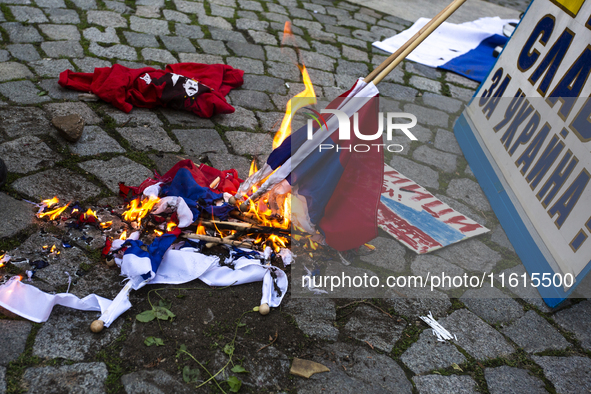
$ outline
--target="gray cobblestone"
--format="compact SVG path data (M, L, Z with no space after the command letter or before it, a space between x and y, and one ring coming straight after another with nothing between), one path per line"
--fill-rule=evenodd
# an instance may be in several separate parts
M466 361L465 356L457 350L453 344L448 342L438 342L434 337L431 330L427 329L422 332L417 342L416 342L402 354L401 361L416 374L421 374L438 369L450 367L454 363L459 365Z
M8 45L7 48L11 55L17 59L29 62L39 60L40 58L39 54L33 45L29 44L14 44L12 45ZM3 59L4 62L9 59Z
M63 200L81 200L96 196L101 192L101 189L84 178L82 176L64 168L52 169L21 178L20 178L11 185L16 191L35 199L41 200L45 198L49 195L58 197Z
M82 59L74 59L74 62L82 72L93 73L95 68L107 67L111 67L113 65L108 61L102 60L100 59L87 57Z
M227 18L233 18L234 16L235 11L233 8L217 5L212 3L211 5L210 3L211 15Z
M293 81L300 81L301 75L298 69L295 65L286 63L275 62L271 61L267 61L266 64L268 73L278 78L282 78L286 80ZM319 84L313 79L315 85Z
M47 134L53 129L46 117L44 111L39 108L33 107L4 107L0 109L0 129L10 138L20 137L21 136Z
M238 0L238 4L241 6L239 7L248 10L263 12L264 11L260 3L256 2L257 1L243 0Z
M67 69L73 69L73 67L69 61L65 59L45 59L30 63L34 70L37 75L41 76L58 77L59 73Z
M450 182L446 193L451 197L459 199L480 210L485 211L490 211L491 209L490 205L479 185L475 182L466 178L461 179L455 179Z
M424 90L436 93L441 93L441 84L440 82L425 78L418 76L411 76L409 83L414 87L420 90Z
M452 72L447 72L445 75L445 81L451 83L461 85L471 89L476 89L479 85L479 83L471 80L460 75L456 74Z
M191 22L190 18L187 15L177 11L166 9L164 10L163 11L163 15L166 20L168 20L178 22L184 24L190 24Z
M127 41L131 46L136 47L151 47L158 48L159 44L154 35L148 34L128 32L126 31L123 33Z
M105 27L123 28L127 28L127 20L123 17L114 12L106 11L88 11L87 14L87 19L89 24L94 24Z
M355 311L351 315L344 329L349 335L358 340L364 342L369 343L374 347L387 353L391 352L394 345L401 335L407 323L402 319L396 321L367 305L359 305Z
M412 262L410 267L413 274L423 277L426 280L432 274L443 272L447 275L454 276L464 276L465 270L438 256L426 254L422 254L417 256ZM443 282L439 289L444 290L448 290L454 287L450 284Z
M107 47L104 47L92 41L89 46L89 51L95 55L100 57L113 58L133 61L137 59L137 54L135 49L129 46L119 44Z
M235 57L228 57L225 62L235 68L241 69L245 71L245 73L258 74L264 74L264 70L263 63L258 60L250 59Z
M207 154L212 164L216 168L224 168L228 169L232 168L236 169L241 179L246 179L248 176L250 166L250 162L244 157L230 154Z
M168 152L178 152L180 148L168 135L165 130L158 126L152 125L148 127L124 127L116 129L119 134L128 141L133 148L137 150L154 150Z
M465 309L455 310L449 317L440 320L439 323L457 336L457 344L469 354L480 361L509 355L515 351L510 344L504 339L502 335L472 313Z
M278 43L276 38L270 34L263 32L252 30L248 30L249 35L256 44L264 44L277 45Z
M48 20L41 10L37 8L32 7L20 6L9 6L10 11L16 20L20 22L35 23L41 23L48 22Z
M448 393L453 392L465 394L478 393L476 389L476 383L472 377L464 375L452 375L448 376L434 375L427 375L423 376L416 376L412 378L420 394L434 394L447 392Z
M265 54L262 46L253 44L234 42L236 41L231 41L227 43L227 47L236 55L241 57L245 57L254 58L265 61Z
M493 250L477 239L471 239L450 245L435 252L435 254L457 265L470 271L487 272L491 271L502 258L501 254Z
M266 31L266 30L269 26L269 22L263 21L257 21L250 19L241 18L236 20L236 26L238 29L245 30L251 30Z
M460 146L458 144L454 134L453 133L443 129L438 129L435 138L434 145L437 149L454 154L461 155L462 153Z
M75 10L65 9L52 8L45 11L49 14L49 19L54 23L60 23L77 24L81 23L79 17Z
M402 100L413 100L416 96L418 92L416 89L409 87L400 85L394 83L384 82L380 84L380 91L381 95L392 98ZM420 124L420 118L419 121Z
M215 55L219 55L224 56L229 54L223 42L214 40L202 39L198 41L198 44L205 53Z
M413 153L413 159L429 164L438 168L446 172L451 173L455 172L457 165L457 156L452 154L433 149L425 145L422 145L416 149Z
M31 330L31 323L24 321L0 320L0 328L3 333L2 338L0 341L3 350L0 355L0 365L6 365L10 362L17 359L20 354L24 352L27 339ZM0 194L0 199L6 201L6 198L11 198L4 194ZM17 207L25 211L19 204L17 204Z
M431 67L409 61L405 61L405 67L406 71L423 77L435 80L441 78L441 72Z
M106 28L104 32L102 32L94 27L86 29L83 32L84 37L88 40L103 43L119 43L120 41L114 28L110 27Z
M228 21L221 17L211 17L204 15L199 15L198 19L200 25L205 25L227 30L232 30L232 26Z
M502 332L528 353L536 353L548 350L562 350L570 346L564 337L543 318L538 315L535 311L530 310L523 317L516 321L510 326L503 329Z
M337 75L349 75L357 77L365 76L369 73L368 66L362 63L349 62L345 60L340 60L337 69Z
M544 374L549 381L553 384L557 393L582 393L591 390L591 360L587 358L575 356L567 357L559 357L549 356L543 357L533 356L534 361L543 368Z
M95 363L81 363L56 367L50 366L29 368L24 373L23 378L31 392L41 393L46 391L48 387L58 387L69 392L84 392L90 394L97 394L105 391L105 382L108 375L107 366L103 363L93 362Z
M164 108L160 111L165 117L171 125L176 125L187 126L195 128L213 128L214 126L213 122L209 119L201 118L196 116L192 113L185 111ZM143 124L149 124L148 122Z
M264 47L268 61L275 61L289 63L293 63L297 61L297 57L296 53L293 49L289 48L281 48L269 46Z
M43 8L66 8L66 6L63 0L38 0L34 2L36 3L36 5Z
M75 5L76 7L81 9L84 10L89 10L96 9L97 7L95 0L71 0Z
M45 91L47 91L49 96L54 99L61 100L76 100L78 96L79 92L69 89L65 89L61 87L58 83L58 79L43 79L38 85Z
M194 39L199 39L204 37L204 34L199 26L189 25L184 24L180 23L175 23L175 31L178 36Z
M262 91L281 94L286 94L286 87L284 81L280 79L271 77L264 76L250 75L244 75L244 83L242 87L243 89L252 90ZM229 62L228 64L233 65Z
M68 144L70 152L82 156L90 156L105 153L125 153L125 150L112 138L98 126L85 126L81 138L75 143L68 143L61 139L55 138L64 145Z
M151 6L137 6L135 14L136 16L146 18L159 18L161 17L159 7Z
M543 381L537 377L530 374L527 370L505 366L493 368L485 368L484 373L489 391L492 394L524 393L539 394L546 394L545 385Z
M446 113L438 110L422 107L415 104L409 103L404 106L404 111L414 114L417 118L419 124L442 127L447 128L449 121L449 115Z
M58 25L46 24L44 25L39 25L41 32L53 40L80 40L80 35L76 26L59 24Z
M57 41L53 42L43 42L41 45L42 50L50 57L57 58L64 56L67 57L83 57L84 55L82 47L78 41Z
M39 96L37 87L30 81L14 81L0 84L0 93L15 103L24 104L36 104L51 100L46 96Z
M300 50L300 63L306 64L306 67L316 68L325 71L333 71L335 63L335 59L329 57L316 52L312 52Z
M502 323L508 323L524 316L523 307L514 300L495 287L485 286L478 289L468 289L459 299L474 313L484 320L491 324Z
M463 104L462 102L449 97L443 96L427 92L423 94L423 103L426 105L443 110L449 113L456 113L462 108Z
M469 101L470 99L474 94L474 90L467 89L463 88L453 85L448 85L450 93L453 98L455 98L459 99L463 101Z
M0 81L7 81L16 79L31 78L34 76L29 69L24 65L20 63L12 62L5 62L0 64Z
M2 27L8 34L11 42L16 43L23 43L42 42L43 40L42 36L37 31L34 26L24 26L20 23L16 22L5 22L7 23L2 23Z
M314 81L314 85L327 86L334 86L335 82L334 77L332 72L320 71L322 70L309 69L308 72L312 81Z
M430 168L416 163L408 159L395 155L389 163L392 167L410 179L424 187L438 189L439 187L439 174Z
M230 142L235 152L239 154L262 155L267 155L271 153L272 149L272 138L269 134L255 133L250 133L238 131L230 131L225 133L226 137Z
M134 16L130 16L130 29L139 32L143 33L147 33L157 35L166 35L170 34L167 21L141 18Z
M404 257L406 250L404 246L394 239L382 237L378 237L368 243L376 247L376 249L370 254L361 257L361 260L369 264L396 272L400 272L405 270L406 263Z
M209 55L194 53L180 53L179 58L181 62L190 62L208 64L224 64L224 61L221 56Z
M150 60L166 64L172 64L177 63L177 59L168 51L160 49L146 48L141 50L142 57L146 60Z
M161 39L167 49L171 51L178 52L189 53L196 52L195 48L189 39L184 37L168 36L160 36ZM203 41L208 41L203 39L200 43Z
M23 174L33 171L39 170L52 165L61 159L61 156L55 153L44 143L38 138L34 136L26 136L0 144L0 155L6 163L9 172L19 173Z
M205 10L202 3L193 2L189 1L177 0L173 0L177 10L181 12L192 14L204 14Z
M581 345L584 349L591 350L591 302L587 300L579 303L570 308L558 312L554 317L556 321L562 328L575 334L576 338L580 341Z
M304 38L297 35L292 36L294 39L283 40L283 31L282 31L278 33L279 41L283 44L281 45L296 47L302 49L310 49L310 47L308 43Z
M209 30L211 35L213 39L217 40L230 41L242 42L246 43L247 42L243 35L240 32L232 31L210 27Z
M280 112L257 112L256 115L260 122L262 130L266 132L273 132L277 131L280 125L285 114Z
M228 153L227 148L220 136L214 129L178 129L173 132L186 153L194 157L199 157L203 152L214 153Z
M97 160L86 161L78 164L82 169L94 175L99 179L114 193L118 193L119 190L118 183L123 182L129 185L138 185L146 179L152 176L152 172L145 167L123 156L119 156L107 161Z

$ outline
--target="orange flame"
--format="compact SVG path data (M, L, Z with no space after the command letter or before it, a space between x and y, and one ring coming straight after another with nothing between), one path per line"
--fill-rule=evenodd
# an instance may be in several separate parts
M51 247L50 252L51 254L56 253L54 254L59 255L61 253L57 248L55 244Z
M112 223L112 221L107 221L109 222L104 222L100 223L100 227L103 229L105 229L111 227Z
M87 208L89 209L84 213L84 219L88 219L90 217L95 217L93 218L98 219L96 213L96 211L92 211L91 208Z
M46 205L46 207L50 207L58 203L59 201L58 197L56 196L55 196L51 199L42 200L42 204Z
M163 234L163 232L159 230L156 230L155 228L154 233L158 236L162 236Z
M277 254L279 252L281 247L286 247L286 241L285 239L274 234L271 234L268 238L273 244L273 248Z
M44 218L42 217L48 216L50 220L54 220L61 215L70 204L69 202L66 206L45 212L37 215L40 218Z
M273 140L273 149L277 148L291 133L291 128L292 118L298 110L308 105L314 105L317 101L313 86L305 65L297 65L301 72L305 89L301 92L294 96L294 98L300 98L292 104L293 98L288 101L285 114L280 127Z
M253 158L253 159L250 165L249 173L249 177L251 176L258 171L257 162L256 164L256 159Z
M121 234L119 238L121 240L126 240L127 238L127 230L124 230Z
M172 231L176 226L177 228L177 224L173 222L168 222L166 228L167 232L168 232Z
M150 199L146 198L140 202L139 197L130 202L128 206L128 210L123 213L123 219L129 222L135 221L139 222L149 213L159 200L158 198L154 198Z
M0 258L0 268L4 266L5 264L4 259L6 255L6 253L5 253L1 255Z
M196 234L201 235L206 235L206 231L204 226L200 223L199 222L197 229Z

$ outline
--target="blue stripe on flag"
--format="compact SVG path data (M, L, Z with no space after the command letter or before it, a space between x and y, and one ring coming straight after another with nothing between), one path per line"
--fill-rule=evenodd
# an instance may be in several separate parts
M438 220L426 211L418 211L414 209L389 198L382 196L381 200L385 205L402 218L412 225L420 229L428 235L440 243L444 246L457 242L466 237L461 232Z

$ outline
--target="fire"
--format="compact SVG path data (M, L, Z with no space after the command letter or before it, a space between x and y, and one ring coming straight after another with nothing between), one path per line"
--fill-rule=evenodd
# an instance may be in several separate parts
M204 226L200 223L199 222L197 229L196 234L201 235L206 235L206 231Z
M0 256L0 268L4 266L5 265L5 261L6 253L5 253Z
M281 237L274 234L271 234L268 238L273 244L273 248L277 254L279 252L281 247L285 247L287 246L286 241L285 239Z
M50 253L58 255L61 253L57 248L55 244L51 247L50 252Z
M128 210L123 213L123 219L129 222L137 221L138 223L149 213L159 200L158 198L144 199L140 202L139 197L130 202L128 206Z
M291 133L291 124L292 118L299 109L309 105L312 105L317 103L315 92L310 78L305 66L305 65L297 65L302 74L303 81L305 88L303 91L294 96L294 98L300 98L292 104L293 98L288 101L286 108L286 112L280 127L273 140L273 149L277 148ZM284 29L284 41L293 37L291 30L291 25L289 21L286 21Z
M258 171L257 162L256 164L256 159L253 158L253 159L250 165L249 173L249 177L251 176Z
M127 230L124 230L121 234L119 238L121 240L126 240L127 238Z
M177 224L173 222L168 222L166 228L167 232L168 232L172 231L176 226L177 228Z
M155 228L154 233L158 236L162 236L163 234L163 232L159 230L156 230Z
M40 213L37 216L40 218L44 218L42 217L48 216L50 220L54 220L62 214L70 204L69 202L68 204L63 207L54 209L46 212Z
M107 221L109 222L104 222L100 223L100 227L103 229L107 229L107 228L111 227L112 223L112 221Z
M51 199L42 200L42 204L49 208L50 207L58 203L59 201L58 197L56 196L55 196Z
M84 213L84 219L88 219L90 217L94 217L96 220L97 218L96 212L91 210L91 208L87 208L89 209Z

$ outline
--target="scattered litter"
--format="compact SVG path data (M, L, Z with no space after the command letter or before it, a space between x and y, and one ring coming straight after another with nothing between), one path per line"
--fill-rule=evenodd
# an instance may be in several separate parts
M290 374L306 378L308 378L317 373L328 372L331 370L322 364L318 363L308 360L298 358L294 358L290 371Z
M428 316L418 316L433 329L432 332L437 338L438 342L445 342L446 340L450 340L455 339L457 342L457 336L453 335L436 321L433 317L430 311Z

